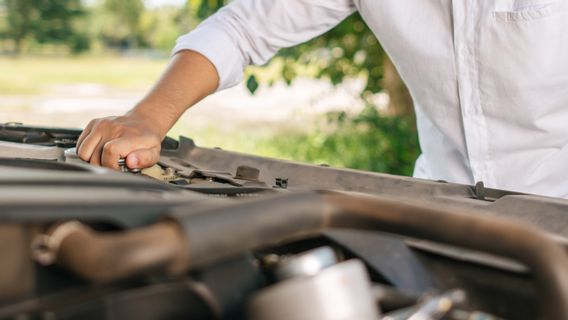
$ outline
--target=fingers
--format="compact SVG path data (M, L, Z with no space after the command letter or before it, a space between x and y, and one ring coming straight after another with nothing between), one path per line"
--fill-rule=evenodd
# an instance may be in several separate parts
M99 149L99 145L102 139L102 135L94 132L85 137L80 146L76 150L78 156L84 161L90 162L93 154L98 147Z
M144 168L149 167L153 165L159 161L160 157L160 147L155 147L153 148L136 150L129 154L126 158L126 163L127 167L132 169L139 168Z
M104 143L102 140L95 148L89 160L89 162L93 165L101 166L101 156L103 151Z
M77 141L76 146L76 150L78 150L85 139L90 133L96 121L97 120L93 120L88 123L88 124L84 129L80 135Z
M82 160L87 161L94 165L100 165L119 170L118 160L122 158L127 158L127 166L132 169L139 169L151 166L159 160L160 152L161 136L159 131L155 127L153 123L153 119L148 119L137 116L125 116L117 117L110 117L92 120L82 133L77 143L77 154Z
M110 141L104 144L101 157L101 165L112 168L118 169L118 160L121 158L126 158L126 164L128 168L135 169L143 168L151 166L156 163L159 159L160 146L159 141L151 137L145 136L136 136L134 137L125 137L113 140Z
M119 159L127 155L132 148L132 146L128 145L124 148L121 149L121 143L125 139L116 139L105 143L102 149L102 153L100 157L100 164L103 166L118 170L119 168L118 163Z

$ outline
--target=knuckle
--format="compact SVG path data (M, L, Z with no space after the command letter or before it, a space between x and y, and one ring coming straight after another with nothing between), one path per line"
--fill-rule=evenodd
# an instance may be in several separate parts
M85 128L89 128L93 126L97 123L98 119L93 119L89 121Z
M86 153L83 149L80 148L78 152L77 153L80 159L84 161L88 161L90 159L90 155Z
M93 128L107 128L112 125L113 121L111 118L102 118L98 119L92 120L96 122L95 123L93 126Z
M111 132L113 136L118 136L123 135L126 130L126 126L124 124L118 123L114 123L111 128Z
M98 130L103 126L105 125L101 122L101 120L99 119L95 119L94 121L93 119L92 126L92 130Z
M106 118L101 118L99 119L99 123L106 124L108 124L112 122L112 119L109 117L104 117Z
M117 147L116 144L115 144L111 142L108 142L104 144L103 148L103 152L106 154L110 155L114 155L118 153Z

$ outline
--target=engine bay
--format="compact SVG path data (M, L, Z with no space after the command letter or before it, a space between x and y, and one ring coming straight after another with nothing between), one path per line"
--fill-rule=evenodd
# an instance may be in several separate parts
M0 270L0 318L4 319L325 319L448 319L457 320L490 319L568 319L568 258L566 254L568 200L484 188L482 181L473 186L291 162L196 146L190 138L164 139L159 163L143 170L129 169L122 162L120 172L87 164L77 157L74 147L81 130L61 128L42 128L9 123L0 126Z

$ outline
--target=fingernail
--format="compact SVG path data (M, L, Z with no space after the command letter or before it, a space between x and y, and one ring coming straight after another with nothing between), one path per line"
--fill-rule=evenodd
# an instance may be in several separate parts
M128 158L130 166L128 167L133 168L138 168L139 165L139 161L137 157L133 156Z

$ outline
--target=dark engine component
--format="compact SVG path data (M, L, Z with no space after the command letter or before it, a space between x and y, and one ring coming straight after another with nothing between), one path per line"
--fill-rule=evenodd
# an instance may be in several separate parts
M0 318L93 319L306 319L390 319L568 319L568 261L565 248L568 231L568 201L484 188L482 183L471 186L287 162L195 146L191 140L181 137L179 142L169 138L164 141L160 162L151 168L118 172L85 164L74 155L72 148L80 130L28 127L16 124L0 124Z

